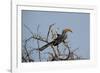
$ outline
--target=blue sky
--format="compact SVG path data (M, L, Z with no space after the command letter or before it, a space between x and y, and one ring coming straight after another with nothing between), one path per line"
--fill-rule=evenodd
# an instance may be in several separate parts
M90 56L90 14L88 13L71 12L55 12L51 11L53 12L42 11L22 10L22 23L23 31L22 29L23 38L22 36L23 40L24 40L24 39L29 37L32 36L30 32L23 26L26 25L27 25L33 33L36 33L37 31L37 25L39 25L39 34L43 36L46 36L49 26L49 25L54 23L55 24L54 26L55 28L59 28L59 33L61 33L64 28L68 28L72 29L73 33L69 34L69 39L70 43L69 41L71 47L74 49L79 48L76 52L78 55L83 57L84 58L88 58L89 60ZM36 43L35 43L31 41L29 44L30 46L35 47L36 47ZM35 54L33 57L36 56Z

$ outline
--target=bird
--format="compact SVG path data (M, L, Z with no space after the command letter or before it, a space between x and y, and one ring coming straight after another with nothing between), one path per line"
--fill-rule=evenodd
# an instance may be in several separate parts
M57 34L57 38L56 38L52 41L41 47L36 50L42 51L51 45L56 46L63 42L65 42L65 41L67 38L67 34L65 33L70 32L72 32L72 30L68 28L65 28L62 32L62 34Z

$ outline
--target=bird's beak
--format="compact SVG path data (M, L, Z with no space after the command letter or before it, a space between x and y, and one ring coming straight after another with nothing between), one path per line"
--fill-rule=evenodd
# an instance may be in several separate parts
M68 29L64 29L65 32L72 32L72 30L67 28Z

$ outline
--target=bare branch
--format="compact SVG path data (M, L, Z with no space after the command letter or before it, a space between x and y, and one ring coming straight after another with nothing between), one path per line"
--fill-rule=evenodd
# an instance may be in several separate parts
M28 26L24 24L24 25L29 32L33 35L33 33Z
M38 24L37 29L37 35L38 37L39 26ZM40 50L39 52L39 59L41 62ZM39 40L37 40L37 43L39 49Z
M67 57L66 60L68 60L70 56L70 48L68 44L63 43L68 50L68 52L69 52Z
M49 29L47 35L47 40L48 42L48 37L51 29L53 25L54 26L54 24L53 24L52 23L49 27Z
M48 41L44 39L40 36L38 35L39 36L33 35L32 38L35 39L42 41L46 43L48 43Z

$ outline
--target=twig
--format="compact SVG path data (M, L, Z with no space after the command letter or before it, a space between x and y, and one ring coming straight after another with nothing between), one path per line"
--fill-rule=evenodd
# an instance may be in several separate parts
M25 43L24 48L27 54L25 58L25 60L27 56L29 61L30 59L29 54L27 48L26 49L27 42L33 37L28 38L26 41L25 39Z
M22 55L22 62L27 62L27 61Z
M79 48L77 48L73 50L73 52L77 51Z
M27 41L25 41L25 43L24 47L26 51L27 54L25 58L28 57L28 61L30 59L29 54L26 47Z
M42 41L48 43L48 41L43 39L41 36L37 36L39 37L33 35L32 38Z
M28 26L24 24L24 25L29 32L33 35L33 33Z
M57 50L58 56L60 56L59 45L57 45Z
M58 57L56 53L55 48L54 49L53 45L51 45L52 51L53 49L54 57ZM53 30L51 30L52 36L52 40L54 36L55 37L57 35L53 33Z
M52 44L51 47L54 53L54 56L58 57L57 56L54 46L53 48L53 46Z
M38 35L35 36L34 34L27 25L24 24L24 25L28 31L32 34L32 38L45 42L49 42L45 40L40 36Z
M64 43L63 43L68 50L68 52L69 52L67 57L66 60L68 60L70 56L70 52L71 54L70 49L70 48L68 44L67 45Z
M48 42L48 37L51 29L54 24L51 24L49 27L49 29L47 35L47 39L46 39Z
M38 34L39 28L39 24L37 27L37 36ZM40 50L39 52L39 59L41 62ZM37 40L37 43L39 49L39 40Z

